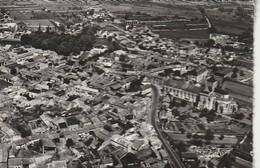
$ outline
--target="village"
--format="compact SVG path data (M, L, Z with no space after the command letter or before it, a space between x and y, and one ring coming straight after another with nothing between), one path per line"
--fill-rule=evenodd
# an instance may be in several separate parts
M0 157L0 168L21 168L25 167L34 168L105 168L109 167L122 168L139 167L146 168L151 167L160 168L174 167L170 156L151 122L151 106L153 105L151 85L156 85L160 91L158 109L156 115L156 121L164 137L185 167L212 168L225 164L234 168L245 167L252 168L252 140L253 92L253 49L245 42L241 42L237 36L214 33L209 33L208 39L191 39L167 38L155 33L149 25L143 24L138 21L119 18L106 9L94 8L83 9L85 14L74 17L79 21L66 26L57 20L41 19L17 20L7 13L3 13L0 25L1 34L0 59ZM78 44L70 42L77 39L82 41Z

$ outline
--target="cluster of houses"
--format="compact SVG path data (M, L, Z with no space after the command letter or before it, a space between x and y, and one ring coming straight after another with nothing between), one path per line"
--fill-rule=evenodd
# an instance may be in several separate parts
M82 52L76 56L65 56L59 55L52 51L45 51L27 46L19 46L9 45L1 46L0 61L0 116L1 140L0 153L1 157L0 166L4 168L37 167L78 167L82 165L89 167L104 167L113 166L119 168L133 166L146 168L151 167L164 167L167 163L169 157L155 131L149 123L150 118L151 94L150 83L157 84L161 89L163 98L171 102L175 100L187 102L195 109L199 111L205 110L226 116L239 113L238 101L251 101L249 97L245 100L245 96L250 97L250 92L251 87L235 80L228 80L232 75L233 67L221 67L217 70L210 66L217 60L211 58L215 57L221 60L232 53L227 52L223 54L215 48L206 49L198 46L192 42L183 41L177 42L170 39L163 39L145 27L134 28L126 31L117 25L107 21L102 21L99 16L100 31L96 34L97 45L89 51ZM35 21L18 22L18 30L24 30L31 26L32 31L41 28L55 28L49 20ZM187 133L201 132L204 136L206 131L205 127L194 119L189 119L183 122ZM182 126L177 122L182 122L167 113L159 110L160 119L175 120L172 129ZM180 153L183 161L197 160L199 155L194 155L195 151ZM178 129L175 138L180 141L188 140L183 130ZM212 123L206 122L208 128L217 130ZM230 124L235 129L242 123L238 122ZM247 132L249 128L245 123L243 132ZM239 94L238 88L245 90ZM197 153L205 152L198 148ZM227 136L224 142L230 141ZM93 15L95 22L98 17ZM111 18L104 14L105 19ZM235 84L230 86L230 82Z

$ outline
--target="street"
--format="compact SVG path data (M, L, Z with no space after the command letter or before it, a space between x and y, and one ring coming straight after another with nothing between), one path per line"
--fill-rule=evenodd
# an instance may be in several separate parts
M185 167L181 160L180 159L178 155L171 147L169 143L163 135L162 132L163 131L159 129L156 119L157 113L157 107L159 102L159 98L160 94L159 93L159 89L156 85L152 84L151 83L152 95L152 99L151 116L151 123L153 126L155 130L165 149L168 153L171 161L174 166L174 168L183 168Z

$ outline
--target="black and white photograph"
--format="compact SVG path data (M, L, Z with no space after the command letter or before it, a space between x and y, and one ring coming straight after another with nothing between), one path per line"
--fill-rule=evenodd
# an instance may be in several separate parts
M256 18L260 17L256 14L258 2L253 0L0 0L0 168L258 168L255 144L255 137L257 130L255 115L256 110L255 83L257 79L254 68L258 65L255 60Z

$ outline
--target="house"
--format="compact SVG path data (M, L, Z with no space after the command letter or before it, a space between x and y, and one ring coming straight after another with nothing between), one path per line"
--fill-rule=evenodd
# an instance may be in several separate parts
M68 130L74 130L79 129L79 123L80 123L78 119L77 118L73 116L74 117L70 117L66 118L67 126L68 126Z
M29 92L29 97L34 98L38 97L39 95L40 97L41 91L42 90L36 89L30 89Z
M64 119L61 117L55 117L57 118L53 118L52 122L57 126L60 131L66 131L68 127L66 122L65 119Z
M34 163L34 158L12 158L8 159L8 168L20 168L29 167L30 164Z
M160 86L163 86L164 84L164 78L160 76L155 76L150 78L151 82L151 83L156 84Z
M12 102L12 98L11 98L7 95L1 94L0 92L0 108L7 106Z
M1 79L11 84L13 84L15 82L14 79L15 76L14 76L10 74L4 74L0 76L0 80Z
M193 152L181 152L182 160L185 161L191 162L196 161L198 160L198 156L197 153Z
M5 133L3 134L6 134L8 138L10 138L11 141L16 141L21 139L21 133L16 130L7 124L2 122L0 122L0 126L1 130Z
M150 149L152 148L148 148L146 149L142 149L139 151L137 151L136 155L137 159L141 160L145 160L149 158L153 153L154 152Z
M101 163L102 163L100 166L100 168L106 168L110 166L113 166L113 159L111 158L104 158L106 159L101 159Z
M76 85L73 89L74 92L78 94L97 94L100 92L96 89L85 86L81 85Z
M8 153L8 149L6 144L5 143L1 143L0 146L0 167L3 168L7 168Z
M56 151L56 146L53 141L52 141L48 138L43 138L42 140L41 138L42 146L43 153L45 153L52 152L52 153Z
M67 168L67 164L66 160L59 160L55 161L51 161L53 162L47 164L47 168Z

